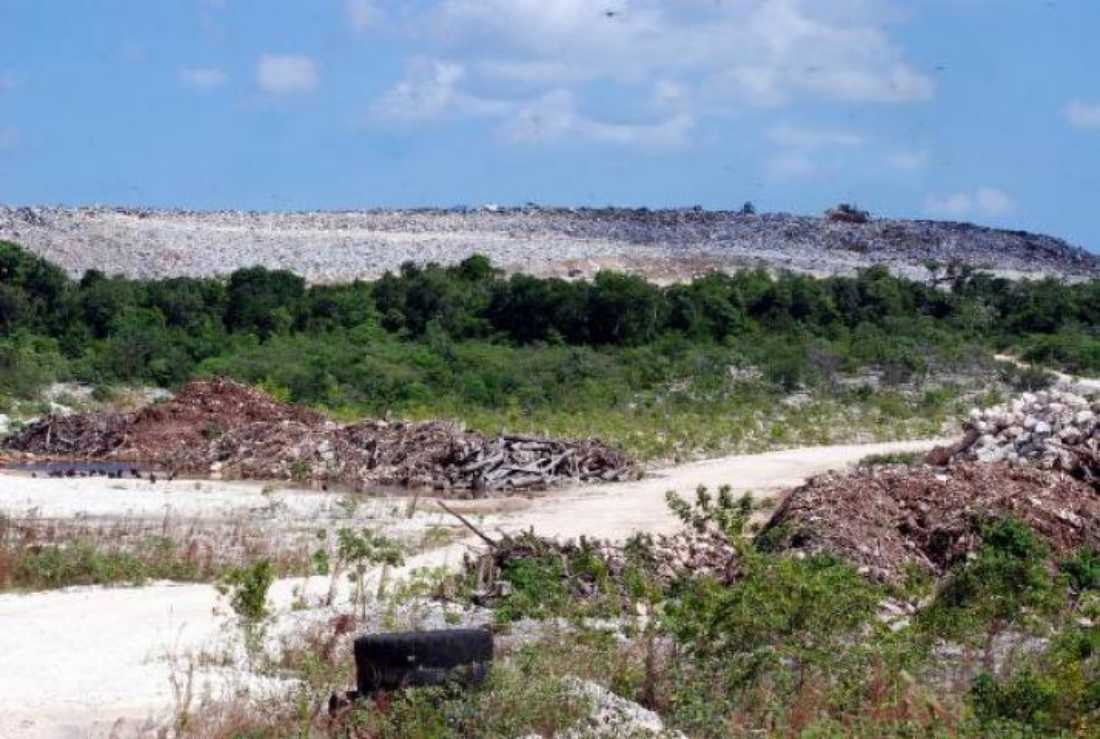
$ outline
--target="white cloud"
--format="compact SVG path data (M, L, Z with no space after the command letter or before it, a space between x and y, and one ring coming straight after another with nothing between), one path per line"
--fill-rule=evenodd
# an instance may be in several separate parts
M403 121L424 121L449 116L479 117L496 121L503 136L513 143L538 143L574 138L627 145L674 146L683 144L695 123L690 116L679 114L653 122L607 122L587 116L579 112L575 95L567 89L556 89L534 98L515 100L481 97L464 92L460 85L469 75L462 64L434 59L419 59L409 65L405 78L374 104L373 113L380 118Z
M980 187L973 192L960 192L943 197L929 196L926 200L925 208L929 213L953 217L976 216L996 217L1005 215L1015 210L1015 204L1011 197L1003 191L993 187Z
M769 158L766 163L768 175L776 180L803 179L814 177L822 172L822 168L808 153L801 151L788 151L776 154Z
M767 174L774 179L782 180L811 178L835 169L843 162L845 155L840 153L863 147L866 138L858 133L844 130L803 127L784 124L769 129L766 133L766 138L778 148L766 161Z
M319 83L319 75L316 63L311 57L300 55L278 55L264 54L258 61L256 73L257 83L262 91L274 94L284 94L307 93L315 90Z
M888 155L885 160L889 166L895 169L905 172L915 172L926 168L929 162L930 157L928 151L899 151Z
M1006 193L996 188L982 187L977 190L975 198L975 205L977 212L984 215L995 216L1004 215L1014 210L1015 205L1011 197Z
M547 140L568 121L569 134L602 141L684 141L700 117L735 115L747 106L776 107L807 100L894 104L925 100L935 95L933 80L915 69L885 30L895 18L886 14L882 3L847 0L841 9L815 0L442 0L409 12L410 42L449 62L413 63L408 74L375 102L374 112L382 117L424 120L442 116L494 116L508 119L505 126L517 140ZM608 110L612 104L629 122L612 123L580 114L583 109ZM796 169L791 145L781 144L788 172ZM823 145L846 147L856 145L849 139L835 139ZM800 157L807 159L806 144L798 143Z
M683 145L694 126L694 120L683 113L654 123L626 123L601 121L585 116L578 111L574 95L566 90L557 90L519 108L504 125L504 132L513 142L532 143L574 138L621 145L657 147L675 147Z
M397 120L426 120L449 114L473 116L498 115L509 111L514 107L510 103L485 99L462 92L457 85L468 75L462 64L433 59L417 59L408 66L405 78L375 103L373 110L376 116Z
M357 32L364 32L373 26L378 20L380 16L380 11L373 0L346 0L345 8L353 29Z
M590 0L442 0L430 18L442 41L468 53L508 54L508 60L494 60L494 70L511 79L518 70L534 71L556 84L577 79L628 82L665 80L692 81L712 96L721 95L727 104L777 105L801 96L887 103L927 99L934 94L933 80L912 68L881 28L883 18L875 15L874 4L856 4L842 18L816 0L759 0L755 2L720 2L649 0L608 0L596 4Z
M179 71L179 79L185 85L200 90L209 90L223 85L228 79L227 74L220 69L205 67L203 68L184 68Z
M1077 128L1086 129L1100 129L1100 103L1089 103L1079 100L1074 100L1068 104L1064 112L1066 118L1071 125Z
M974 200L971 194L961 192L944 197L930 196L926 199L925 210L934 214L953 216L962 216L970 214L973 210Z

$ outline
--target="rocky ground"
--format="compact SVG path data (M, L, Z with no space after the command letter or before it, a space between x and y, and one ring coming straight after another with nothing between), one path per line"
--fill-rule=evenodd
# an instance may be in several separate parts
M1065 472L1080 480L1095 484L1100 478L1100 424L1097 420L1100 404L1095 395L1083 396L1057 387L1035 393L1026 393L1006 404L984 409L974 409L964 426L965 436L954 445L936 450L929 456L929 461L938 464L969 461L988 462L1030 463L1043 469Z
M542 275L587 276L604 267L640 272L657 281L675 281L714 269L766 266L819 274L847 274L879 262L902 274L925 278L925 260L956 261L1010 276L1050 274L1082 279L1100 273L1096 256L1049 236L984 228L962 223L884 219L856 224L788 214L749 215L698 210L495 208L436 210L277 213L229 211L206 212L100 207L0 207L0 239L12 240L55 262L77 277L89 268L136 277L220 275L255 264L290 269L317 283L374 277L408 260L452 263L479 252L506 269Z

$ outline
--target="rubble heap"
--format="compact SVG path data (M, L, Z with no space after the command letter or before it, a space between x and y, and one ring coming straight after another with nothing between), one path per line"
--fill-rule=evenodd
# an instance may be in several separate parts
M1008 404L982 410L974 409L964 426L965 436L952 447L934 449L927 461L932 464L943 465L959 461L1030 463L1041 468L1065 471L1080 479L1095 483L1100 477L1100 402L1091 403L1085 397L1069 392L1054 390L1025 394Z
M772 549L830 553L855 564L864 573L880 581L900 582L913 564L938 577L980 546L980 531L989 518L1013 516L1031 528L1061 554L1083 545L1100 546L1100 500L1091 487L1062 473L1003 463L991 464L960 463L944 470L929 468L881 467L865 468L848 475L834 473L817 477L792 492L759 535Z
M20 452L71 459L154 463L179 473L243 479L292 479L304 482L345 484L359 490L380 484L472 493L540 489L566 483L613 481L637 478L639 471L627 456L594 440L567 441L510 435L489 438L443 422L403 423L373 421L347 426L337 425L315 411L278 402L260 390L225 379L190 382L174 399L130 413L96 413L46 417L7 440L7 447Z
M344 282L398 270L403 262L454 264L478 252L510 271L567 277L576 269L588 276L609 267L682 280L709 269L735 270L749 266L776 267L815 274L855 274L858 269L882 263L896 273L925 280L927 260L1023 274L1092 277L1100 274L1100 258L1084 249L1049 236L981 227L965 223L879 218L865 223L865 215L850 207L825 218L776 213L709 211L698 208L665 209L502 207L335 212L197 211L110 207L10 207L0 204L0 239L13 241L59 265L76 279L90 268L135 278L223 276L235 270L255 266L291 270L313 283Z

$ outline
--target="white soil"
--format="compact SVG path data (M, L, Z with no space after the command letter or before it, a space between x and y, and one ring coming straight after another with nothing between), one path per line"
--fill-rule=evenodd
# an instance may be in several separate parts
M173 707L171 656L180 657L218 644L225 634L227 615L213 586L158 583L138 588L74 588L56 592L0 595L0 738L132 736L162 723ZM544 536L622 539L637 531L672 532L679 526L664 502L667 490L689 495L699 484L714 488L724 484L765 497L796 485L810 476L848 465L869 454L929 449L937 441L820 447L709 460L657 471L642 481L567 490L529 501L480 502L462 507L489 533L531 528ZM210 520L234 518L272 511L289 526L336 517L338 496L300 491L280 491L274 495L283 506L271 507L271 498L253 485L205 482L197 491L194 482L157 483L98 480L56 480L0 475L0 515L74 516L156 517L171 514ZM270 593L280 629L310 614L290 608L297 599L318 603L330 587L329 577L277 580ZM425 510L410 521L400 514L403 501L370 501L355 511L355 519L385 526L429 526L444 521L438 511ZM474 539L437 548L412 558L399 575L424 567L455 567ZM227 683L214 672L202 674L195 692L227 690Z

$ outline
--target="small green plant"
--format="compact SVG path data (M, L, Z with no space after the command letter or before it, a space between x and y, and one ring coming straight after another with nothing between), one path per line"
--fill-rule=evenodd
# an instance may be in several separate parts
M227 573L218 584L219 592L228 597L230 606L236 615L243 634L247 653L253 658L262 648L266 622L270 614L268 609L267 596L275 576L270 560L262 559L249 566L236 568Z
M684 524L701 533L713 528L734 542L742 537L755 506L753 497L747 493L734 500L731 486L725 484L719 488L717 497L713 496L705 486L698 486L694 502L690 503L672 491L666 492L666 501L670 509Z
M292 479L297 482L301 482L307 480L311 473L311 466L306 460L296 460L291 463L289 471Z
M365 578L371 567L382 566L379 581L379 590L383 590L389 566L400 566L404 561L404 552L402 547L395 541L374 530L366 529L359 531L349 528L342 528L337 533L336 566L333 570L334 583L337 575L345 571L349 580L354 585L353 602L359 605L361 617L365 619L368 596L365 585Z
M980 674L971 686L970 697L978 719L987 725L993 722L1008 721L1035 726L1047 726L1051 720L1051 714L1058 700L1058 687L1054 681L1026 668L1007 680L998 681L987 673Z
M92 391L91 398L98 403L107 404L115 402L119 398L121 394L116 386L109 384L103 383L95 386Z
M974 557L951 572L939 591L933 604L919 614L918 621L928 630L944 636L951 635L958 637L975 634L986 638L1010 625L1020 623L1031 615L1052 612L1065 601L1064 592L1048 569L1049 549L1027 525L1011 518L989 521L981 527L982 545Z
M1100 552L1089 547L1083 547L1075 552L1072 556L1063 560L1059 564L1059 568L1068 578L1071 586L1077 593L1100 589Z
M909 467L918 465L922 463L924 456L921 452L894 452L868 455L859 460L858 466L863 467L867 467L893 465L901 465Z
M215 440L224 435L225 431L220 425L213 421L207 420L204 425L201 432L204 439L211 441Z

